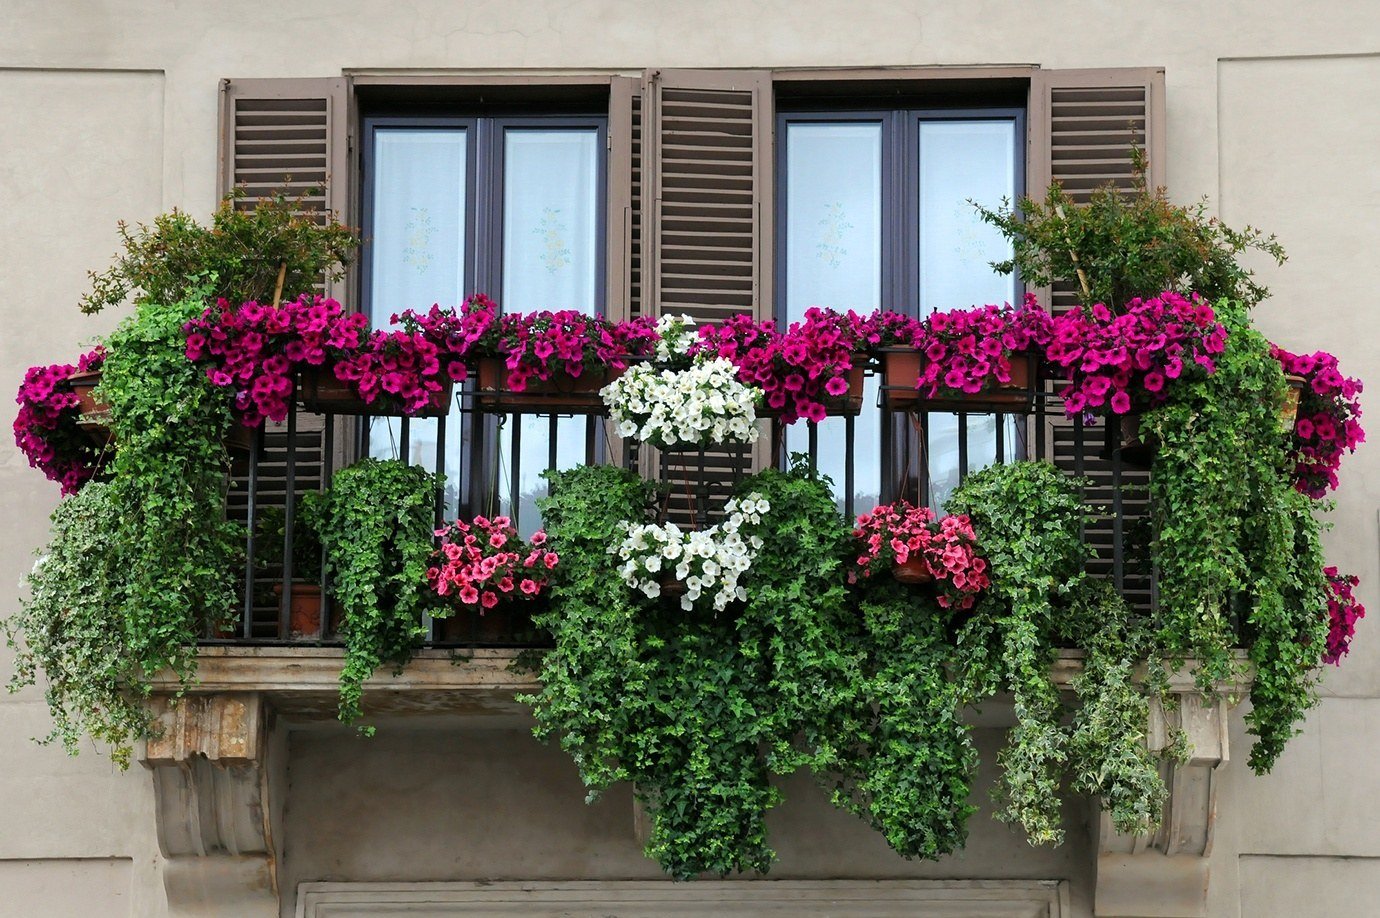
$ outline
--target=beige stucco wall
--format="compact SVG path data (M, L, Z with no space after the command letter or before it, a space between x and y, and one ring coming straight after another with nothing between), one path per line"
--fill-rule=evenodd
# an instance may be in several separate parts
M1287 268L1264 272L1277 295L1259 311L1267 332L1297 349L1327 347L1380 391L1380 346L1370 288L1380 222L1380 4L1372 0L1120 3L915 0L774 3L743 0L582 0L202 2L0 0L0 388L9 393L28 364L66 358L115 318L86 319L74 310L86 269L102 265L115 246L114 221L145 218L177 204L204 216L214 202L218 77L323 76L370 68L608 68L1036 62L1048 67L1164 65L1167 73L1170 186L1180 200L1206 194L1227 220L1276 231L1293 256ZM626 794L587 809L569 762L510 728L466 731L398 728L366 744L340 730L293 734L284 879L477 877L535 875L654 876L635 848ZM1269 778L1250 777L1238 711L1223 793L1210 899L1213 916L1368 916L1380 913L1380 699L1380 624L1365 620L1352 658L1323 682L1324 700ZM118 774L90 748L73 760L27 739L48 729L41 697L32 692L0 700L0 915L159 915L164 903L147 774ZM791 782L791 800L775 819L783 876L1039 876L1071 879L1075 915L1088 914L1089 843L1076 833L1060 852L1036 852L983 819L966 854L938 866L907 866L842 815L829 813L801 782ZM1363 577L1361 599L1380 617L1380 446L1349 458L1328 544L1335 562ZM0 583L15 585L42 540L56 493L5 440L0 451ZM0 590L0 613L15 607L15 589ZM994 736L983 734L988 769ZM504 819L484 812L497 801Z

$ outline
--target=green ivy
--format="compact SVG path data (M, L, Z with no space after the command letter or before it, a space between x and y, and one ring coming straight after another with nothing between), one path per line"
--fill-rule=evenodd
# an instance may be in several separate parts
M1119 599L1087 578L1083 569L1090 553L1080 534L1085 518L1080 483L1047 463L1021 462L988 468L969 476L947 503L949 512L968 514L989 565L992 584L956 637L958 663L971 698L976 701L1004 688L1012 693L1016 724L998 758L1001 773L993 792L1001 805L997 818L1020 825L1033 843L1059 843L1063 839L1059 793L1066 770L1076 791L1100 794L1120 829L1133 830L1154 822L1164 791L1151 753L1144 749L1144 712L1148 717L1148 703L1130 680L1130 666L1146 652ZM1059 645L1086 649L1086 668L1075 687L1083 705L1072 729L1063 726L1065 708L1049 669Z
M1200 688L1210 693L1214 682L1239 676L1232 647L1247 646L1256 671L1251 693L1253 709L1247 720L1258 739L1249 762L1257 772L1267 772L1304 713L1313 703L1318 657L1327 635L1326 592L1318 524L1309 500L1291 486L1285 441L1277 416L1286 385L1279 364L1269 354L1269 342L1251 326L1245 307L1223 299L1215 308L1229 335L1213 376L1145 416L1144 427L1158 443L1151 478L1151 502L1155 521L1154 556L1160 571L1160 639L1165 656L1178 663L1192 656Z
M433 545L434 520L437 478L420 467L393 460L365 458L337 473L315 511L320 516L319 533L325 552L332 594L342 609L341 635L346 653L340 680L339 719L348 724L360 718L363 683L384 663L393 663L398 674L424 639L423 616L433 601L425 576ZM363 732L372 734L373 727L364 727Z
M62 565L41 566L30 583L34 595L10 631L23 634L30 651L21 652L17 683L32 682L35 667L60 676L47 693L61 739L72 750L78 725L111 746L113 760L127 765L133 741L144 737L151 725L142 707L155 674L169 669L185 687L195 673L195 642L203 626L224 621L236 604L234 568L240 552L239 530L225 518L226 454L223 442L230 420L229 400L184 355L183 323L203 310L200 295L169 305L143 301L106 341L108 354L97 396L111 408L110 426L117 444L110 483L72 507L61 506L54 518L55 534L45 554L54 559L69 559L74 549L66 540L82 546L93 573L68 585L58 582ZM68 617L65 607L78 583L84 584L78 612ZM94 638L97 621L112 633L107 637Z

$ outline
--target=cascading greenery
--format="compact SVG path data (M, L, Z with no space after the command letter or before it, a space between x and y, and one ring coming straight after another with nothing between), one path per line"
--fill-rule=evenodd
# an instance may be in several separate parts
M1080 483L1046 463L1022 462L988 468L969 476L948 501L947 510L968 515L991 570L991 586L956 635L957 662L971 700L977 701L1004 688L1013 694L1016 724L998 758L1001 772L993 793L1001 805L997 818L1020 825L1033 844L1061 842L1060 787L1066 771L1076 791L1101 794L1120 830L1135 831L1156 820L1164 791L1155 756L1143 745L1149 703L1130 679L1130 665L1144 658L1145 647L1119 598L1083 573L1089 552L1081 534L1085 516ZM1086 648L1086 668L1076 686L1082 705L1072 729L1063 725L1065 709L1049 669L1057 646Z
M334 475L331 487L313 509L326 558L332 593L342 611L341 635L347 653L340 678L339 720L351 724L361 716L362 685L383 663L394 663L396 673L409 661L425 635L421 621L434 596L428 589L425 574L432 550L437 478L421 468L394 460L365 458ZM371 735L374 728L365 726L362 731Z
M48 699L56 721L54 735L73 751L81 729L111 746L112 759L127 766L133 742L145 736L150 726L144 704L154 675L167 668L185 684L195 671L195 641L202 627L223 620L235 606L234 560L240 544L237 529L224 516L226 455L223 440L231 418L228 400L184 355L183 323L203 309L200 296L171 305L145 301L106 341L108 353L98 394L111 410L110 427L117 444L110 484L69 498L54 514L54 535L30 581L31 597L8 626L11 644L22 634L13 689L33 682L37 669L49 676Z
M1150 484L1155 530L1153 552L1160 571L1159 643L1172 662L1194 657L1200 687L1238 675L1232 648L1246 645L1255 671L1248 722L1257 739L1249 763L1258 772L1268 771L1314 697L1318 658L1327 636L1327 585L1314 503L1292 487L1286 445L1277 416L1286 385L1278 362L1270 356L1268 341L1252 327L1243 306L1223 299L1215 307L1229 334L1214 375L1145 417L1144 427L1158 443Z

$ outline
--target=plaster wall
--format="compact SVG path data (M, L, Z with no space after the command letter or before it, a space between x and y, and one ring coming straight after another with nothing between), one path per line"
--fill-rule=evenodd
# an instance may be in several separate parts
M1369 283L1380 229L1380 5L1371 0L1168 2L1132 5L1093 0L1013 2L685 0L398 0L300 0L291 4L64 0L0 0L0 390L10 392L28 365L66 358L119 317L84 318L74 308L88 269L103 266L116 247L115 220L144 219L175 205L204 217L215 198L217 80L222 77L317 76L396 69L740 67L1036 62L1049 68L1163 64L1167 77L1170 189L1179 201L1205 194L1226 220L1276 231L1292 257L1286 268L1261 272L1276 294L1258 314L1267 332L1293 346L1334 350L1347 370L1380 386L1380 341ZM560 753L537 746L515 725L443 730L400 725L367 744L340 730L292 734L284 880L523 877L655 877L637 851L626 793L585 809L575 773ZM1250 777L1238 710L1212 867L1211 915L1233 917L1380 914L1380 782L1370 765L1380 748L1380 643L1365 620L1353 656L1324 679L1322 703L1269 778ZM90 747L75 759L27 740L48 730L40 693L0 697L0 915L161 914L164 909L148 775L116 772ZM936 866L907 865L800 781L790 781L788 802L774 818L782 877L1027 876L1073 880L1073 914L1088 915L1090 845L1073 818L1070 841L1057 852L1034 851L981 815L967 853ZM1380 452L1373 444L1348 460L1328 545L1333 561L1362 577L1361 600L1380 615ZM0 597L0 615L11 611L57 495L7 441L0 444ZM984 766L990 770L995 736L983 734Z

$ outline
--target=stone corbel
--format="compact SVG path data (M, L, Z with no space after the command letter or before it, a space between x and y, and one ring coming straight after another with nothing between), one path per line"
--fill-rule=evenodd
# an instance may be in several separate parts
M1165 751L1181 730L1189 748L1187 758L1181 762L1166 758L1160 767L1168 793L1158 829L1152 834L1123 835L1115 830L1107 813L1099 811L1095 914L1100 918L1204 918L1209 877L1208 858L1211 852L1216 811L1217 769L1229 759L1227 705L1223 697L1206 698L1194 690L1177 692L1177 710L1166 711L1157 699L1152 699L1147 742L1152 751Z
M157 736L147 741L141 761L150 770L154 785L158 842L164 859L163 878L171 915L277 916L278 906L268 787L266 709L261 693L227 692L178 698L157 694L151 701Z

